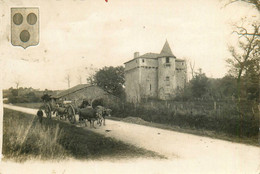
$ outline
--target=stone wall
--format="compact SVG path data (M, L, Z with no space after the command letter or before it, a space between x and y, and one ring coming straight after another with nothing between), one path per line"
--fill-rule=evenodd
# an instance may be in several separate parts
M135 59L126 63L125 64L125 70L126 72L137 67L138 65L139 67L139 60L137 59Z
M158 84L158 73L157 68L154 67L154 68L146 66L140 68L141 76L141 84L140 82L141 88L141 97L144 98L157 98Z
M140 70L139 68L135 68L130 70L125 73L125 84L126 100L129 102L133 102L135 103L140 101L140 88L139 84L140 78Z
M181 88L185 88L184 87L187 81L187 68L186 63L183 59L183 61L176 61L176 77L177 89Z
M144 66L149 68L150 66L150 68L153 67L158 67L158 63L157 59L145 58L139 58L139 63L140 61L139 66Z

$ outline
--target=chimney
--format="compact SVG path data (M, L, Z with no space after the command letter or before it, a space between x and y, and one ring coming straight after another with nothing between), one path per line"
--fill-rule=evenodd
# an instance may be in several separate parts
M134 54L134 58L140 57L139 56L139 52L135 52Z

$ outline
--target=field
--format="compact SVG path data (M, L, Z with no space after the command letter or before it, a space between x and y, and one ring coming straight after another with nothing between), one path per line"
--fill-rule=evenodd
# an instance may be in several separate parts
M100 135L69 124L53 120L44 119L42 125L39 123L37 118L31 115L26 114L8 109L4 109L4 121L3 144L3 150L4 160L12 160L21 162L32 159L45 160L63 160L72 158L77 159L88 160L99 159L97 160L114 159L143 158L165 158L151 151L129 145L117 140Z
M15 103L14 105L28 108L39 109L40 107L41 105L42 107L43 103Z

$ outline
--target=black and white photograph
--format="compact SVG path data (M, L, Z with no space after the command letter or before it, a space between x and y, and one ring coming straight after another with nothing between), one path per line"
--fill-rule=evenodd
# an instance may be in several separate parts
M260 0L71 0L0 0L0 174L19 174L23 173L56 174L88 173L95 174L251 174L260 174L260 67Z

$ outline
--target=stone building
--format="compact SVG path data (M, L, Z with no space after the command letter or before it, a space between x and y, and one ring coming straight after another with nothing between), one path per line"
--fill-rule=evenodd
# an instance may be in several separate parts
M108 105L110 105L110 103L115 103L117 102L117 98L115 96L111 95L106 92L101 88L97 86L93 85L84 84L80 84L73 87L63 91L62 91L58 94L51 96L57 100L61 100L62 101L67 100L75 102L76 105L79 106L81 105L83 101L87 101L89 103L93 104L93 102L98 102L105 106Z
M187 70L186 61L181 59L176 58L173 54L169 45L167 41L166 41L160 53L147 53L140 56L139 52L135 52L133 59L125 63L125 82L126 98L128 102L140 102L143 98L147 99L148 98L166 100L174 98L178 89L184 88L187 81Z

